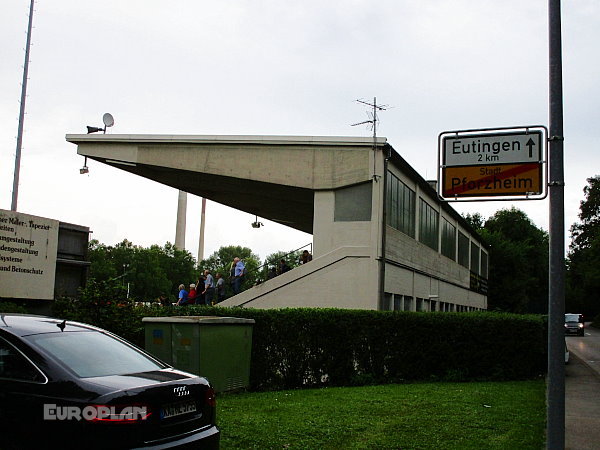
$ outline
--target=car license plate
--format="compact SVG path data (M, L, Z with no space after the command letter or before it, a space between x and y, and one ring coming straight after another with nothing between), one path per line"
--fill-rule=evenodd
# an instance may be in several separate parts
M177 416L187 414L192 412L196 412L196 405L194 401L187 402L170 404L169 404L162 407L161 412L161 419L166 419Z

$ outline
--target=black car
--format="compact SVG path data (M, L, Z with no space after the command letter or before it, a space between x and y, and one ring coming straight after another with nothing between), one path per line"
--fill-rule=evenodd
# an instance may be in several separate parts
M581 336L585 335L584 319L582 314L576 314L567 313L565 316L565 334L575 334Z
M156 449L187 448L219 449L220 432L215 423L216 404L214 391L206 379L173 368L115 335L104 330L88 325L40 316L1 314L0 319L0 448L76 448L129 449L133 448Z

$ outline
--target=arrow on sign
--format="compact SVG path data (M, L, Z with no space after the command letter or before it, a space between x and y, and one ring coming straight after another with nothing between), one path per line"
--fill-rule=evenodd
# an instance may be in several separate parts
M531 137L527 142L526 145L529 149L529 157L531 158L533 155L533 147L535 146L535 142L534 142Z

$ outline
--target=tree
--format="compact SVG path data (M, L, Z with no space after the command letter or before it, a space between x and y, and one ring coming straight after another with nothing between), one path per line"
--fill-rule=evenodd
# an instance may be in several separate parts
M534 225L524 212L514 208L499 210L481 226L481 215L475 214L467 219L480 234L489 251L488 308L519 313L543 313L547 311L548 282L548 234Z
M566 308L568 312L582 313L588 317L592 317L600 313L599 291L600 287L600 176L596 176L587 179L588 184L584 189L585 199L580 202L579 223L573 224L570 230L572 239L568 254L568 265L566 289Z
M600 235L600 176L596 175L597 176L587 179L588 184L584 189L585 200L580 201L580 212L578 216L582 223L574 223L571 228L571 232L572 242L570 248L571 252L583 249L588 249L592 247L593 243Z
M171 283L171 289L166 293L177 293L179 284L188 285L197 281L198 277L195 260L190 252L176 248L172 243L168 242L163 247L153 246L150 248L158 253L161 268L164 272L166 277Z
M166 260L161 258L161 249L157 246L153 246L149 248L135 247L133 255L130 265L126 269L125 275L123 281L126 286L129 282L133 287L134 296L140 299L147 300L156 299L159 295L172 293L179 280L185 284L189 282L192 278L189 277L190 271L193 267L193 261L188 265L187 278L170 278L166 268L160 263Z
M114 263L108 256L110 250L106 245L101 244L98 240L94 239L88 242L88 257L90 261L89 276L91 278L103 281L108 279L115 278L118 276Z
M481 230L484 226L484 224L485 220L481 214L476 212L472 214L468 213L462 217L464 217L464 218L475 231L477 231Z
M260 279L259 274L257 270L260 265L260 260L258 256L253 253L250 248L238 246L223 246L207 258L201 261L198 265L199 271L206 269L210 270L212 274L221 273L225 279L230 281L231 271L231 266L234 258L238 257L244 262L246 270L246 275L241 289L246 289L257 283ZM232 294L231 287L231 283L226 283L226 291L228 296Z
M119 283L125 290L129 289L129 297L143 301L153 300L162 294L174 296L180 283L187 284L196 281L195 261L189 252L177 249L169 242L163 247L154 245L149 248L137 246L126 239L114 246L107 246L95 240L89 242L89 258L91 263L89 275L90 279L100 283Z
M263 265L265 269L263 272L265 274L264 277L266 280L266 275L269 267L274 267L277 271L281 260L283 259L290 268L291 269L297 267L299 264L300 257L302 252L299 250L290 252L280 251L271 254L266 257Z

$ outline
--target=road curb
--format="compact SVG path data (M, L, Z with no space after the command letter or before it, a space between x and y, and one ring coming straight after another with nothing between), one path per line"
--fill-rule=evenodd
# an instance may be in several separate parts
M573 358L577 359L580 362L589 369L590 369L591 373L600 381L600 372L599 372L583 358L576 354L571 350L569 350L570 355L570 359Z

